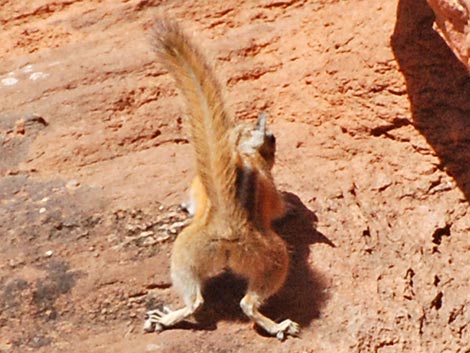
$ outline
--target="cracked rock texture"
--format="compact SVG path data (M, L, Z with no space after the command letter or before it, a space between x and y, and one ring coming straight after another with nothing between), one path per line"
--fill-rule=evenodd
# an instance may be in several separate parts
M433 10L436 16L435 23L435 28L458 58L466 67L469 72L470 70L470 60L469 51L470 45L469 26L470 1L466 0L427 0L430 6Z
M38 0L27 2L4 0L0 9L0 352L278 352L450 352L469 353L470 341L470 99L470 80L466 70L445 43L455 41L450 33L465 33L466 19L459 11L467 2L412 0L262 0L258 1L66 0ZM275 226L291 248L292 266L286 286L262 309L276 320L291 318L302 324L302 337L280 343L259 333L242 315L238 305L245 284L226 275L207 284L205 308L194 321L156 335L142 333L144 311L164 303L176 308L182 303L172 289L169 274L169 257L173 240L188 220L177 205L184 200L193 171L192 152L184 131L183 109L172 79L155 59L146 33L156 13L178 18L213 64L225 89L229 109L240 121L252 121L264 109L278 141L278 157L274 172L277 183L295 208L294 216ZM445 41L434 31L435 10ZM467 53L457 55L465 62Z

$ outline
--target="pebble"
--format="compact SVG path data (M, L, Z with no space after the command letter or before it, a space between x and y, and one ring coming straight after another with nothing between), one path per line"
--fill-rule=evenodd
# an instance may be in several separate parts
M6 175L18 175L20 173L18 169L10 169L6 171Z
M146 237L154 235L154 232L152 231L143 231L145 232L141 232L139 236L140 237Z
M162 235L158 237L155 240L156 243L163 242L171 238L170 237L169 235Z
M66 188L69 189L74 189L80 186L80 183L75 179L73 179L69 181L66 184Z
M49 74L47 73L42 72L38 71L38 72L31 73L29 77L30 80L35 81L39 79L43 79L49 76Z
M15 267L23 265L26 263L22 260L20 260L10 259L8 263L11 268L17 268Z
M21 119L15 122L15 133L20 135L24 135L25 133L25 121L22 119Z
M138 228L135 225L131 224L126 224L125 228L126 230L131 232L136 230Z
M2 78L1 83L5 86L12 86L18 83L20 81L17 78L13 77L8 77L3 79Z
M33 66L30 64L29 64L25 66L20 70L25 73L29 73L33 71Z

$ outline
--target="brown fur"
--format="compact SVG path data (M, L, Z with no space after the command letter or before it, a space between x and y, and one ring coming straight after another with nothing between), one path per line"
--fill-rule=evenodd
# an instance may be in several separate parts
M236 126L225 110L219 84L203 57L176 23L161 19L156 25L153 34L154 45L160 58L174 77L185 99L188 106L190 138L195 150L197 175L192 185L192 193L196 203L193 222L179 234L174 244L171 259L171 274L173 285L184 300L185 307L175 311L167 310L151 310L144 329L148 331L170 327L194 314L203 304L202 287L206 280L228 269L248 280L247 292L240 304L245 314L268 333L282 339L287 335L297 335L299 326L289 319L277 324L259 312L258 308L268 298L279 290L287 276L289 261L286 244L271 227L272 220L281 217L284 212L284 203L275 186L271 173L274 162L274 137L265 131L264 123L255 127L243 124ZM259 121L266 121L263 115Z

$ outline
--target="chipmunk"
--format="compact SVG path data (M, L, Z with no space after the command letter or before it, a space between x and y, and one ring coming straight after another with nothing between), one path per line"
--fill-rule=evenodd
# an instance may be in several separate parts
M195 151L197 175L192 185L194 219L176 238L171 255L171 276L173 285L184 301L185 307L174 311L167 308L148 311L144 329L149 332L173 326L194 314L203 304L202 287L207 280L228 269L247 280L247 291L240 303L242 311L254 322L269 334L281 340L288 335L298 335L300 325L289 319L276 323L261 313L258 308L283 285L287 276L289 264L288 250L284 241L272 228L271 224L273 220L282 216L285 210L283 200L276 188L271 173L274 164L275 136L266 131L266 115L261 113L256 126L245 124L236 125L225 109L219 82L199 51L182 31L177 23L162 19L157 21L151 34L157 54L174 78L187 103L190 139Z

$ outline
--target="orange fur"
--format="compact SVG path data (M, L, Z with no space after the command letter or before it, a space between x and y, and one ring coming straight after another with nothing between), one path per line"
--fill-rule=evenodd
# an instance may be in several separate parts
M225 109L219 85L212 70L198 51L176 23L160 20L157 24L153 33L154 44L160 58L174 77L187 103L190 138L195 151L197 175L192 184L191 193L195 201L195 214L192 223L180 233L174 244L171 259L171 274L173 285L184 300L185 307L175 311L167 310L149 310L145 327L147 331L173 326L196 312L203 305L202 287L206 280L228 269L248 280L247 292L240 304L245 314L268 333L282 339L287 335L296 335L299 330L299 325L289 319L277 324L257 310L266 299L278 291L285 281L288 272L289 260L286 244L271 227L272 221L284 214L284 203L275 186L271 173L274 162L275 138L265 130L265 115L261 116L257 126L243 124L235 125Z

